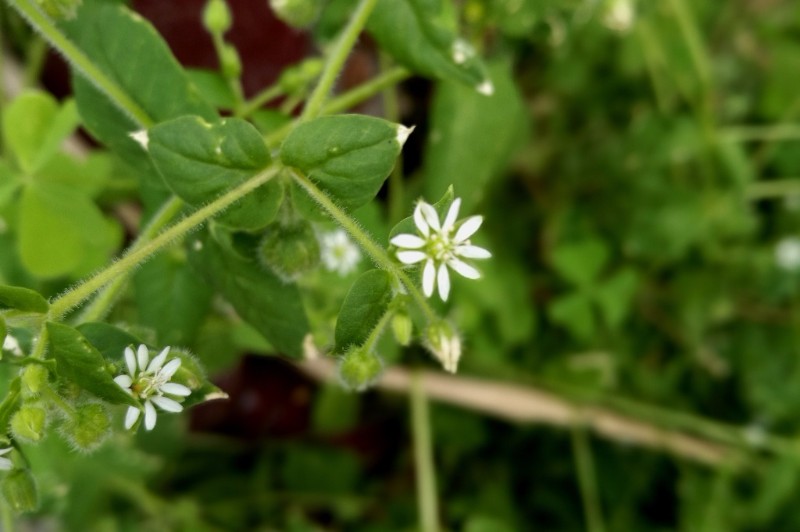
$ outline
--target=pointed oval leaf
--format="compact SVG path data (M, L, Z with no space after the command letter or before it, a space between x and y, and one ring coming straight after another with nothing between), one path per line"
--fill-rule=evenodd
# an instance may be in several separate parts
M49 303L42 295L35 291L27 288L14 286L0 285L0 310L5 309L14 309L26 312L45 313L49 311Z
M342 353L350 347L363 345L370 334L387 311L393 298L392 275L383 270L374 269L366 272L357 279L346 296L338 316L335 331L335 352Z
M288 136L281 147L280 158L283 163L301 170L343 208L352 210L370 201L377 193L392 169L410 130L406 127L373 117L358 115L339 115L321 117L299 125Z
M95 349L97 349L108 362L117 363L123 358L125 348L129 346L137 346L143 343L140 338L118 327L102 322L87 322L78 326L77 329Z
M77 330L62 324L50 322L46 323L51 354L56 361L59 375L73 382L82 388L102 399L115 404L126 404L134 406L140 406L135 398L123 390L113 379L107 368L107 363L102 354Z

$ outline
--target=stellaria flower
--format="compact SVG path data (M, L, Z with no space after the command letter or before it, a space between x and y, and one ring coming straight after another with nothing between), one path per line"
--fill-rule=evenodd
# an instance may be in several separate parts
M423 201L419 201L412 217L420 235L404 233L395 236L390 242L399 248L396 254L399 261L408 265L425 262L422 281L424 294L429 298L432 294L438 281L438 294L444 302L448 299L450 288L449 268L469 279L477 279L481 274L473 267L460 259L486 259L491 257L491 253L485 249L471 244L469 239L479 229L483 220L483 216L472 216L456 223L461 202L460 198L456 198L451 205L442 223L433 206Z
M166 362L171 347L166 347L150 362L149 357L149 351L146 345L139 345L135 354L131 347L126 347L124 354L128 373L119 375L114 379L117 384L135 397L142 401L143 405L141 409L129 405L125 419L125 428L129 429L136 423L142 411L144 412L144 424L147 431L152 430L156 423L157 414L155 406L165 411L175 413L180 412L184 409L181 404L165 395L184 397L191 394L191 389L181 384L170 382L175 373L179 368L182 362L178 357Z
M339 275L344 276L351 272L358 264L361 259L361 254L358 248L348 236L346 232L340 228L336 230L322 234L320 238L321 250L321 259L326 269L337 272Z
M4 456L13 450L12 446L7 448L0 450L0 471L10 471L13 467L13 462L8 458Z
M775 247L775 260L779 268L788 271L797 271L800 267L800 238L792 236L785 237L778 242Z

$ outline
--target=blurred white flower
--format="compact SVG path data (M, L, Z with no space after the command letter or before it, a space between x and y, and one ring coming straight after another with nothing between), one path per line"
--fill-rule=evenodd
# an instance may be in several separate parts
M129 405L125 419L125 428L130 429L136 422L144 410L144 424L147 431L152 430L156 423L157 414L155 406L165 411L175 413L183 411L183 406L173 399L165 396L185 397L191 394L191 389L181 384L170 382L175 373L180 368L181 360L175 357L165 364L171 347L167 347L149 362L149 349L144 345L139 345L135 355L132 347L127 347L124 353L128 374L121 374L114 379L117 384L135 397L142 401L143 405L141 409Z
M433 294L434 288L438 282L438 291L442 300L447 301L450 289L449 268L469 279L477 279L481 274L473 267L460 259L486 259L491 257L491 253L485 249L471 244L469 239L479 229L483 220L482 216L473 216L461 221L456 222L461 202L460 198L456 198L451 205L442 223L433 206L423 201L418 203L413 216L419 235L403 233L395 236L390 242L399 248L396 255L400 262L410 265L425 261L422 280L424 294L429 297Z
M455 373L461 356L461 340L459 335L449 323L445 321L432 323L425 332L425 345L434 356L442 365L445 370L451 373Z
M0 450L0 471L8 471L13 469L13 465L12 461L4 456L5 455L13 450L12 446L7 448Z
M321 259L326 269L337 272L340 276L345 276L355 269L361 259L361 254L358 248L343 229L339 229L324 234L320 236L321 250Z
M7 334L3 342L2 349L11 353L16 356L23 356L24 354L18 341L13 335Z
M785 237L778 242L775 248L775 260L777 265L782 269L789 271L794 271L800 269L800 238L796 237Z
M635 8L632 0L608 0L603 18L603 22L605 26L613 31L621 33L627 33L632 27L635 20Z

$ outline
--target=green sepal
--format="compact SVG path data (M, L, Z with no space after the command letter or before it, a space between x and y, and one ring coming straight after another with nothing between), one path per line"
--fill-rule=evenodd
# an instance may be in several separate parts
M169 188L184 201L195 206L203 206L267 168L272 159L260 133L248 122L233 117L212 124L197 116L186 116L159 124L148 131L148 153ZM260 187L239 201L234 208L218 217L218 221L233 228L252 230L262 228L275 217L283 197L280 183L273 181Z
M0 310L7 309L16 309L24 312L45 313L49 311L49 303L42 295L35 291L28 288L4 285L0 285Z
M402 126L382 119L361 115L338 115L317 118L299 125L288 136L281 147L280 158L284 164L298 169L310 178L339 205L349 211L357 208L373 199L392 170L410 130Z
M335 352L342 353L351 347L363 345L374 329L388 310L393 297L392 280L392 275L383 270L373 269L364 273L356 280L345 298L338 316L335 331Z
M139 402L131 395L117 385L109 371L107 362L101 353L77 330L62 324L49 322L46 324L50 348L50 352L57 363L58 374L78 385L85 390L108 402L116 404L124 404L139 407Z

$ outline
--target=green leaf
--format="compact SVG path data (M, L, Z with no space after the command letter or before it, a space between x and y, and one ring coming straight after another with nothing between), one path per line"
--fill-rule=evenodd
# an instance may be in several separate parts
M335 331L335 352L342 353L350 347L363 345L370 334L387 311L393 298L392 281L392 275L383 270L375 269L363 273L355 282L345 298L338 316Z
M636 272L631 269L625 269L606 281L593 292L593 297L595 302L600 309L603 316L607 324L612 327L616 327L620 325L628 315L633 297L635 294L638 284L638 278Z
M14 286L0 285L0 309L14 309L27 312L46 313L49 309L49 303L42 295L35 291L27 288Z
M304 173L346 210L353 210L374 198L392 169L408 134L408 128L377 118L360 115L338 115L321 117L299 125L288 136L281 147L280 158L285 165L295 167Z
M48 322L46 326L50 345L50 352L56 361L59 375L75 383L84 389L100 398L115 404L126 404L134 406L139 406L134 397L124 391L113 379L107 368L107 363L102 354L77 330L65 325L52 322Z
M195 334L205 317L211 301L211 289L205 282L187 263L184 257L171 253L162 253L144 264L134 275L135 298L139 314L139 322L156 331L159 343L163 345L192 345L195 341Z
M453 187L449 186L442 197L432 205L441 219L445 217L447 212L455 197ZM389 239L390 239L399 234L404 233L416 234L418 230L414 221L413 214L398 222L392 229L389 234Z
M0 318L0 346L2 346L5 340L7 333L7 329L6 324L4 319L1 315Z
M553 321L561 325L568 330L577 338L586 341L591 340L595 329L595 321L590 299L584 294L575 292L562 297L552 302L548 308L548 314Z
M21 170L28 175L33 175L57 152L62 142L78 126L79 118L74 101L70 100L61 107L53 97L47 93L36 90L25 91L13 101L3 113L3 135Z
M399 62L418 73L426 76L456 81L487 93L491 85L484 66L480 59L466 42L457 38L450 21L444 8L444 3L439 0L379 0L367 24L367 29L385 51L389 53Z
M124 330L110 324L102 322L87 322L78 326L77 329L86 339L93 346L98 350L107 361L114 363L118 362L123 358L125 348L129 346L135 347L143 343L139 338Z
M37 277L50 278L71 274L79 276L104 264L117 243L115 224L108 221L94 203L80 191L61 183L36 181L32 183L23 190L19 208L18 246L21 260L26 269Z
M241 317L259 331L275 348L288 355L298 357L302 354L302 342L309 328L298 288L293 284L286 284L265 268L260 267L254 258L244 257L232 250L231 236L222 230L217 230L215 235L219 242L207 233L196 238L189 246L189 261L233 306Z
M430 132L428 136L424 164L424 192L427 197L439 197L451 184L462 201L463 212L471 212L483 198L491 181L507 175L507 167L512 156L525 142L528 135L527 110L513 79L510 61L504 60L491 65L491 73L497 90L491 97L487 97L457 83L443 82L438 85L432 104Z
M181 366L175 374L171 381L187 386L193 392L182 401L182 405L186 408L207 401L217 399L228 398L227 394L207 379L206 374L203 368L196 358L190 352L180 349L171 349L168 359L177 358L181 359Z
M198 115L209 121L217 119L215 109L201 99L167 45L149 22L123 6L92 2L84 2L75 18L61 23L62 28L74 43L108 76L156 123L186 115ZM127 162L137 169L150 189L165 189L140 145L129 137L143 127L99 90L78 71L73 70L73 89L80 114L86 127L93 136L116 152Z
M573 284L583 287L591 284L596 280L609 257L609 250L602 241L594 239L579 242L562 244L555 249L552 255L551 261L554 268L560 275Z
M259 132L248 122L235 118L226 119L212 125L200 117L186 116L160 124L149 130L148 151L156 167L171 190L181 198L192 205L199 206L206 204L265 169L271 162L269 152ZM257 189L238 202L235 208L219 216L219 221L234 228L249 229L262 228L272 220L277 212L283 197L280 183L276 180Z
M231 88L231 86L221 72L211 70L188 68L186 73L190 81L197 89L204 99L216 107L223 109L233 109L236 104L236 97Z

